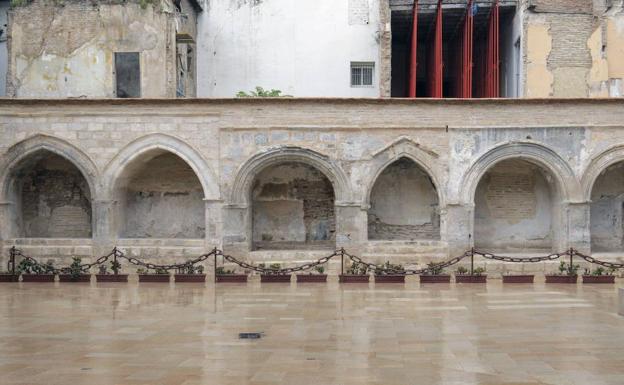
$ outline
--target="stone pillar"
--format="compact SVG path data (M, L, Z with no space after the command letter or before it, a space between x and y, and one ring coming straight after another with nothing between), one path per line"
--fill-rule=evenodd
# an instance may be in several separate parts
M93 240L93 250L94 256L99 256L107 253L116 246L117 236L117 230L114 218L116 201L109 199L97 199L93 201L93 232L92 236Z
M249 207L246 205L222 205L222 245L225 252L230 253L242 257L246 256L251 248L252 235L251 226L251 219L249 213Z
M9 201L0 202L0 242L14 237L12 224L13 222L13 217L12 213L14 209L14 203Z
M441 234L442 240L448 243L449 256L457 256L462 254L474 245L473 229L474 227L474 204L466 204L452 203L441 209Z
M219 199L204 199L205 205L205 247L207 251L216 247L220 249L223 247L223 242L222 231L223 227L222 212L223 201Z
M336 225L336 247L339 248L343 247L351 254L361 255L367 238L367 211L362 208L360 204L352 203L336 203L335 207Z
M571 247L576 249L583 253L589 254L591 250L590 219L590 201L585 201L583 202L569 202L564 205L564 210L567 227L566 244L560 245L560 251L567 249Z

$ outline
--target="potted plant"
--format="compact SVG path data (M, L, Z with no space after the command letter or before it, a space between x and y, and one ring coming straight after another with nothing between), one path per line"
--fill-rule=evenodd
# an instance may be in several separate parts
M534 275L530 274L503 274L502 279L503 283L533 283L534 281Z
M217 267L215 272L216 274L216 282L222 282L226 283L227 282L231 283L242 282L247 282L247 274L236 274L234 270L228 270L223 267Z
M476 268L474 269L472 274L469 274L469 270L463 266L457 267L455 278L456 283L486 283L487 279L487 275L485 275L486 269L482 267Z
M578 264L568 263L561 261L558 270L558 274L545 275L546 283L559 283L576 284L578 275L577 274L578 270L580 267Z
M420 276L420 283L449 283L451 276L447 274L443 274L442 263L431 262L427 264L428 268L426 272Z
M403 266L399 264L392 264L387 260L383 265L377 266L374 272L375 278L375 283L405 283L405 270Z
M324 274L325 268L321 265L316 265L313 270L316 274L310 272L307 274L296 274L297 282L327 282L327 274Z
M277 263L274 263L269 266L269 271L265 271L265 273L261 274L261 282L290 282L291 278L291 274L286 274L280 273L281 268L281 264ZM264 263L259 266L264 268Z
M154 273L150 273L149 269L145 268L137 268L137 274L140 282L153 282L166 283L170 282L170 275L168 270L160 268L154 269Z
M107 266L103 264L99 266L99 270L97 274L96 273L96 278L97 282L128 282L128 274L119 274L121 268L121 264L117 260L113 260L110 262L111 266L112 274L108 271Z
M583 274L582 279L582 283L598 283L602 284L609 283L611 284L614 283L615 277L614 273L616 269L605 270L601 265L591 272L587 269L585 270L585 274Z
M368 270L368 266L365 264L357 262L353 262L344 274L339 275L339 281L342 283L368 283L369 279Z
M16 269L18 275L21 275L22 282L54 282L55 278L55 269L53 260L48 260L43 266L30 259L22 259Z
M188 263L174 275L174 281L181 283L205 283L206 278L206 274L204 274L204 268L201 264L196 266L192 264Z
M90 282L91 276L90 274L86 274L82 271L81 262L81 257L73 257L71 265L69 266L68 273L59 274L59 282Z

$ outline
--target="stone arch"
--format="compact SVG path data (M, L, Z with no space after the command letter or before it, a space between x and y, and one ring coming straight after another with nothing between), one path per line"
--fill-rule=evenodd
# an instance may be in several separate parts
M173 136L162 134L152 134L141 137L131 142L122 149L107 165L103 173L103 178L104 190L109 197L112 197L115 186L119 177L127 166L140 156L148 151L159 150L172 153L176 155L187 163L193 170L199 179L204 191L205 199L210 200L218 200L220 197L218 177L204 159L201 153L182 140Z
M620 252L624 247L624 188L622 184L624 177L624 145L616 145L601 152L592 158L584 172L581 182L584 198L589 202L590 218L589 228L591 249L598 252Z
M317 169L329 179L333 186L336 199L336 204L346 203L351 202L351 194L347 177L340 167L336 164L327 156L316 152L312 150L299 147L289 146L276 148L254 155L241 166L238 171L233 185L229 203L232 205L246 207L249 205L251 186L256 175L268 167L282 163L291 162L302 163L312 166Z
M475 246L499 249L543 249L558 250L567 244L568 223L566 205L572 202L580 202L580 185L571 168L560 156L546 146L530 142L511 142L492 148L476 160L459 183L460 198L464 204L473 208L471 232ZM526 204L518 206L507 201L509 199L518 199ZM492 191L491 204L486 201L486 191ZM480 192L477 203L476 192L478 188L488 189ZM489 189L493 186L499 186L500 191ZM516 178L509 176L518 174Z
M363 206L367 208L370 204L370 198L372 190L381 173L389 166L401 158L406 158L412 161L429 176L437 192L440 206L444 205L446 201L446 195L440 181L440 177L436 161L440 157L437 153L431 150L424 148L418 143L407 137L401 137L391 144L372 154L370 173L371 177L366 184L366 192L364 197Z
M0 167L0 200L5 202L7 208L3 212L2 237L44 237L79 238L92 237L95 231L95 211L94 203L99 193L98 185L99 173L94 163L86 153L64 140L47 135L39 134L17 143L9 148ZM27 187L17 182L17 177L28 182ZM25 206L24 199L27 195L32 201ZM44 214L38 212L39 205L43 205ZM27 174L23 170L30 170Z
M594 185L598 177L609 167L617 163L624 162L624 145L616 145L601 152L593 158L585 169L581 181L581 186L584 200L590 200Z
M562 198L566 201L578 202L582 199L580 185L570 165L553 150L541 144L530 142L510 142L498 146L486 152L477 159L463 176L457 186L460 201L469 205L473 203L476 187L485 173L496 164L504 160L513 159L522 159L541 167L548 172L556 181L556 186Z
M4 156L4 161L0 169L0 190L2 194L2 199L6 200L10 185L10 175L19 164L33 154L39 151L48 151L64 158L71 162L82 174L88 183L91 195L94 198L98 195L97 182L99 178L99 173L95 164L87 154L77 147L62 139L47 135L39 134L26 139L15 144L8 149Z

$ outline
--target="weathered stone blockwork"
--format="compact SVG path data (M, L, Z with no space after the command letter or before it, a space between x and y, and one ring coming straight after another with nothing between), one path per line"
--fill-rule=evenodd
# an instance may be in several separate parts
M130 254L161 261L192 256L216 246L239 257L265 261L299 261L326 254L328 250L253 250L253 223L258 219L253 190L259 176L288 164L303 164L324 176L333 189L333 207L317 206L316 214L302 220L302 229L328 229L327 240L373 260L422 261L459 254L483 240L477 228L480 202L490 199L489 214L495 213L497 232L484 234L495 237L508 226L522 226L515 214L505 208L505 182L518 190L510 197L534 196L536 207L511 200L507 204L516 205L529 227L538 224L554 229L535 245L528 241L523 251L539 253L575 247L588 252L591 246L590 203L594 183L608 167L624 160L624 100L384 100L328 99L101 100L18 100L0 100L0 230L4 258L9 247L18 244L29 255L97 256L118 245ZM24 215L15 198L15 184L28 161L41 152L53 153L70 161L84 177L91 198L92 238L24 238L17 225ZM143 238L123 238L124 219L120 212L133 216L116 189L131 174L135 179L150 175L138 165L148 164L155 154L167 154L196 174L197 186L180 190L187 183L163 174L159 181L170 191L201 191L202 207L179 201L180 209L166 211L165 220L197 224L198 209L205 232L142 234ZM407 240L374 240L368 235L370 207L379 196L371 191L385 169L403 158L412 161L429 179L427 183L435 188L437 199L423 198L434 217L439 212L439 237L425 236ZM531 173L523 185L496 177L496 166L507 160L528 162ZM289 201L300 202L302 191L279 195ZM517 248L530 233L516 231L513 245ZM304 173L302 186L316 185L319 177L309 178ZM427 223L424 210L417 217L410 225ZM502 237L500 244L488 244L499 249L509 246ZM314 189L315 196L331 197ZM153 211L159 211L163 205L154 204ZM418 180L416 186L424 186L424 180ZM400 193L389 199L403 199Z

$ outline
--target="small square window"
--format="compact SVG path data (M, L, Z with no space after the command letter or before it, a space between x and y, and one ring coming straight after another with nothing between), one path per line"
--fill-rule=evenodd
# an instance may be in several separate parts
M351 87L372 87L374 79L374 62L351 62Z

